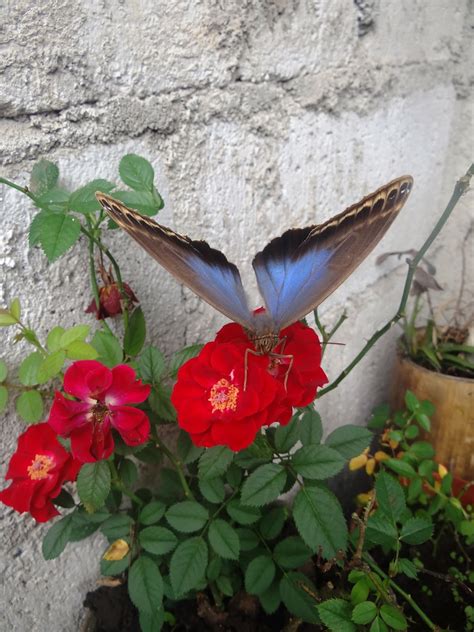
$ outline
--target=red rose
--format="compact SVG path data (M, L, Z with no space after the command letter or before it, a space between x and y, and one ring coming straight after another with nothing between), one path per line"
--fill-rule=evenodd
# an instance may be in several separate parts
M267 371L268 359L250 353L246 355L246 345L241 344L211 342L205 345L198 357L192 359L182 366L178 373L178 378L172 394L171 400L177 411L178 425L189 433L195 445L209 447L223 444L236 451L243 449L252 443L259 429L263 426L276 422L287 423L291 416L291 407L287 402L282 384L273 378Z
M292 406L297 407L306 406L315 399L317 388L322 386L328 382L328 378L320 365L321 361L321 346L316 332L311 328L298 321L279 332L280 341L273 353L266 356L268 372L284 385L286 380L286 394ZM230 323L222 328L218 333L215 340L222 343L227 342L241 343L254 350L255 346L249 339L241 325L234 323ZM278 358L276 354L283 356Z
M104 286L99 289L99 310L94 298L85 311L87 313L94 313L97 319L102 320L108 317L113 317L122 313L123 311L123 307L122 303L123 299L118 284L114 282ZM139 303L133 291L127 283L123 283L123 287L130 304Z
M113 451L114 441L111 430L116 429L126 444L132 446L140 445L148 440L150 429L149 419L143 411L127 405L141 403L148 397L151 387L135 379L135 371L127 365L119 365L110 369L96 361L85 360L76 362L67 369L64 378L64 391L77 399L67 399L57 391L48 422L59 435L71 438L71 450L75 458L84 463L108 458Z
M5 479L12 479L11 485L0 493L0 501L21 513L28 511L37 522L45 522L59 514L51 500L59 495L62 485L66 481L75 481L81 464L74 460L71 456L59 442L54 432L47 423L42 423L31 426L19 437L17 451L12 455Z

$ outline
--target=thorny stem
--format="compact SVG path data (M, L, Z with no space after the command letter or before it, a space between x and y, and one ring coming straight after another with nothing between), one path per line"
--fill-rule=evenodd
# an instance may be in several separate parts
M423 245L412 260L408 264L408 270L399 307L394 316L381 328L374 333L362 349L351 362L339 375L332 383L319 391L318 398L335 389L364 357L367 353L383 335L393 327L405 314L405 310L409 295L410 290L415 272L418 265L446 223L448 219L458 202L469 186L471 177L474 175L474 162L469 168L465 175L458 180L455 186L451 197L443 213Z
M361 520L357 513L354 513L352 517L359 525L360 530L357 544L356 549L354 555L352 559L352 565L358 565L361 563L367 525L371 510L372 510L375 504L376 498L376 493L374 488L374 492L371 497L366 507L365 507L363 519Z

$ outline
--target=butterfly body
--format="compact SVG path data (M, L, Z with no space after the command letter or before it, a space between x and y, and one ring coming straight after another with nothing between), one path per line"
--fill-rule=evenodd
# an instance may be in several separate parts
M274 239L255 257L252 263L266 310L252 313L248 306L238 269L219 251L210 247L205 241L193 241L188 237L180 235L131 209L109 196L101 193L95 195L108 215L174 276L219 311L241 325L248 331L258 353L272 353L278 344L280 331L303 317L315 308L341 284L365 258L379 241L400 211L410 193L413 181L410 176L403 176L392 181L322 224L287 231L280 237Z

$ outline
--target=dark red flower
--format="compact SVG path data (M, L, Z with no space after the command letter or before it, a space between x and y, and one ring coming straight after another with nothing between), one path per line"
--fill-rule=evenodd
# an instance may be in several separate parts
M5 479L12 479L10 486L6 489L0 492L0 501L21 513L28 511L37 522L45 522L59 514L51 500L58 496L65 481L75 481L81 464L73 458L59 442L54 432L47 423L41 423L29 427L19 438L16 452L12 455Z
M321 366L321 347L318 336L312 328L298 321L281 331L279 335L280 341L272 353L267 355L267 369L269 373L286 386L286 394L292 406L296 407L305 406L312 402L316 396L317 389L327 383L328 379ZM255 351L255 346L249 339L242 326L235 323L231 323L224 326L218 333L215 340L222 343L227 342L241 343Z
M236 343L225 343L211 342L205 345L198 357L192 359L182 366L178 373L178 378L172 394L171 400L177 411L178 425L189 433L195 445L209 447L219 445L225 445L235 451L243 449L252 443L260 427L277 422L284 424L291 418L291 408L286 399L283 385L267 372L268 358L246 352L247 345Z
M71 439L71 450L75 458L84 463L108 458L112 452L114 447L112 428L116 429L126 444L132 446L140 445L148 440L150 429L149 419L143 411L128 405L142 402L148 397L151 387L135 379L135 371L128 365L118 365L111 370L95 360L76 361L67 370L64 377L64 391L76 399L68 399L57 391L48 421L51 427L60 435Z
M85 311L87 313L94 313L97 319L104 319L108 317L113 317L122 313L123 311L123 299L118 284L114 282L101 287L99 288L99 310L94 298ZM126 295L127 295L130 305L134 303L139 303L133 291L127 283L123 283L123 287Z

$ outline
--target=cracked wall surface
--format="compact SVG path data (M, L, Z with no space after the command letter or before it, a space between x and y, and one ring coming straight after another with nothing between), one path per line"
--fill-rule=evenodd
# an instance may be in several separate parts
M404 265L390 260L378 268L374 264L377 253L420 246L444 206L455 180L472 161L472 4L469 0L275 0L81 0L4 0L0 7L0 174L25 184L33 162L42 156L59 164L65 186L77 187L96 177L116 179L119 159L127 151L144 155L152 162L166 205L160 221L223 250L240 268L253 305L260 303L250 263L253 254L286 228L321 222L394 177L411 172L416 182L409 203L378 248L320 309L322 319L331 324L345 308L349 318L337 334L344 347L333 347L326 353L326 371L332 379L351 360L372 332L396 311L404 278ZM1 630L66 632L79 630L83 620L82 599L98 577L98 557L105 544L100 537L68 547L59 560L42 562L40 546L45 529L1 506ZM88 320L82 311L90 301L85 246L81 241L67 256L49 266L40 251L28 248L27 230L34 211L26 198L4 186L0 193L2 223L0 233L0 304L20 295L27 319L43 334L53 324L70 325ZM210 339L225 319L172 279L118 230L109 241L140 300L149 322L149 340L169 353L183 345ZM390 333L339 387L318 403L327 430L343 423L364 423L372 407L387 397L397 330ZM446 301L457 294L461 266L460 247L472 218L472 195L463 199L432 252ZM2 422L1 469L3 475L22 426L11 407ZM13 371L25 349L20 344L8 351L7 363ZM0 332L3 349L7 348L8 334Z

